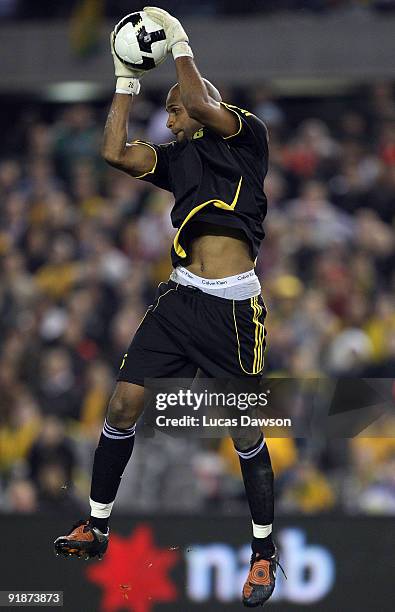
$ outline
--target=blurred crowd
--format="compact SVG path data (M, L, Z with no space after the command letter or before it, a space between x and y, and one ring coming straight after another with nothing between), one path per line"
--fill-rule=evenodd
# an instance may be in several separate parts
M372 10L378 12L394 11L395 7L395 0L245 0L241 3L235 0L201 0L194 2L187 0L161 0L160 7L178 15L217 15L256 13L268 14L281 11L323 13L338 11L361 11ZM143 5L140 0L59 0L55 2L44 0L34 3L29 0L0 0L0 18L27 19L67 18L80 6L89 5L89 10L103 11L105 16L118 19L120 15L143 9Z
M72 104L46 113L38 103L30 114L4 129L0 156L0 511L19 513L72 511L86 513L93 454L121 359L160 280L166 280L170 271L169 249L174 232L169 219L172 195L106 167L100 156L100 144L107 108ZM301 377L347 376L392 378L395 368L395 100L393 83L380 83L365 91L358 104L344 98L329 106L325 99L306 100L304 117L290 99L276 98L264 84L240 95L226 91L226 99L253 111L267 123L270 136L270 168L265 186L270 208L265 224L266 238L256 267L268 307L266 369L267 375ZM395 437L388 437L394 423L377 421L369 429L370 436L345 440L273 438L268 440L277 479L277 506L280 512L311 513L344 511L352 513L395 513ZM229 440L192 441L148 434L143 428L138 434L133 458L123 479L116 510L180 510L192 513L211 508L237 512L245 507L238 462ZM156 142L167 142L171 136L165 127L166 113L154 97L140 95L135 101L129 134Z

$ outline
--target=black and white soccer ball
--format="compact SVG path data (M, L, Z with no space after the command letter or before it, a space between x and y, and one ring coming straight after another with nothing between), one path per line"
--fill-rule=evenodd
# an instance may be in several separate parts
M141 71L148 71L160 65L166 58L168 54L167 42L164 30L160 26L147 16L144 11L138 11L130 14L121 19L114 29L115 38L114 43L114 49L118 58L129 68Z

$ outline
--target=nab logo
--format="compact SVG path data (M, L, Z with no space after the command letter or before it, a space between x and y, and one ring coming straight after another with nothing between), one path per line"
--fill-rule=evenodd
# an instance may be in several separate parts
M278 571L276 586L271 601L286 601L298 604L310 604L317 603L328 595L334 585L335 579L335 562L329 551L320 546L307 544L303 530L293 528L281 530L278 537L281 548L281 562L287 575L287 581ZM187 595L193 602L205 602L214 598L222 602L230 602L240 599L240 593L249 570L249 563L251 551L249 546L244 546L237 551L227 544L218 543L204 546L193 546L191 552L186 556L187 568Z

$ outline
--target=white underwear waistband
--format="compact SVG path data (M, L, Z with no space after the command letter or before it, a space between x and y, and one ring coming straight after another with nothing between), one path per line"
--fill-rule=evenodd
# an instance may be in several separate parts
M177 266L173 271L170 277L171 280L182 285L195 287L208 294L230 300L244 300L258 295L262 292L259 280L254 270L232 276L219 279L208 279L197 276L181 266Z
M173 270L172 277L174 274L187 280L189 284L204 290L204 288L213 289L220 289L237 285L241 285L249 283L253 280L257 279L254 269L240 274L218 279L208 279L195 275L185 268L181 266L177 266L177 269Z

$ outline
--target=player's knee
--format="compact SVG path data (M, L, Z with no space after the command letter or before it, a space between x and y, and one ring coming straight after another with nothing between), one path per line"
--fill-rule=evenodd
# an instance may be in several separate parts
M124 395L115 393L109 403L107 415L107 419L110 425L117 428L124 429L128 428L136 424L137 421L142 412L143 408L142 403L134 399Z
M261 437L261 431L257 428L243 428L244 431L236 431L232 432L232 438L234 446L237 450L242 452L252 448L257 444Z

